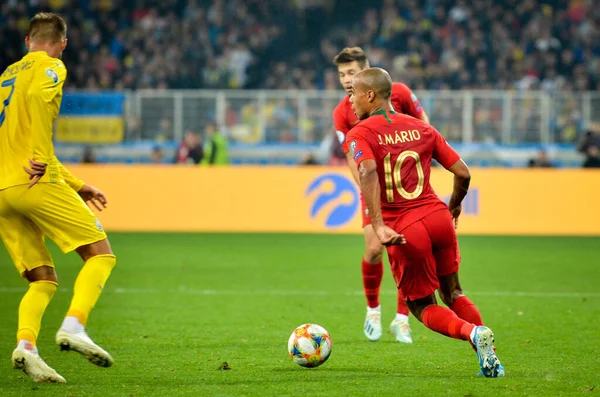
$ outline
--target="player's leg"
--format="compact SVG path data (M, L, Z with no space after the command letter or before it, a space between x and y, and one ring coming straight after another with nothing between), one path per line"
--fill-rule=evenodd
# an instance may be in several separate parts
M395 336L396 341L404 343L412 343L411 329L409 323L409 309L402 294L400 290L397 290L397 309L396 314L389 327L389 332Z
M429 215L422 220L427 229L432 242L437 274L439 282L438 292L442 300L459 318L477 326L474 330L472 336L469 340L476 351L480 362L481 374L488 377L504 376L504 368L496 356L493 344L493 332L488 328L483 326L483 322L479 310L463 293L458 274L460 259L459 249L452 218L447 211L440 211Z
M492 331L488 328L484 326L477 326L460 318L451 310L443 306L437 305L434 293L426 297L407 302L408 306L415 317L417 317L427 328L444 335L456 339L470 341L476 348L477 353L482 374L487 377L495 377L504 376L504 369L497 358L493 349L494 336Z
M381 310L379 296L383 273L383 261L382 263L384 249L374 231L363 196L361 195L361 209L365 242L365 252L362 261L362 271L364 292L367 299L367 312L364 325L364 332L368 339L373 340L378 340L381 336L382 332L381 319ZM389 330L395 337L397 341L405 343L412 343L411 330L408 321L408 317L409 311L399 290L397 293L397 309L395 317L391 323Z
M19 319L17 335L17 341L18 345L23 346L28 343L35 347L37 344L37 340L41 327L41 321L47 307L54 295L58 285L57 276L54 268L51 262L44 262L48 264L33 268L29 264L29 269L24 271L22 275L29 283L29 288L20 303L19 308Z
M478 308L463 293L460 283L458 273L453 273L449 275L439 277L440 287L438 293L443 302L454 312L456 313L458 317L475 325L480 326L484 325ZM494 377L500 377L504 376L504 367L498 360L495 370ZM479 354L478 348L474 341L470 340L472 348ZM485 376L483 369L478 375ZM492 348L495 352L496 349L493 345ZM488 327L479 327L483 329Z
M460 252L452 218L449 212L443 210L433 214L425 218L424 222L429 231L433 243L434 255L436 261L438 278L440 285L438 292L441 300L453 311L461 318L476 325L483 325L481 314L477 308L463 292L459 279L458 273L460 261Z
M23 370L34 382L55 382L64 383L65 379L43 361L39 355L37 344L37 339L40 332L43 315L57 288L57 278L50 255L43 241L42 233L32 221L11 210L6 196L12 195L11 188L0 192L0 236L19 273L29 281L29 287L19 305L18 316L17 345L12 355L13 368Z
M433 292L431 295L421 298L407 301L407 304L412 314L428 328L436 332L455 339L464 340L471 340L471 335L476 326L460 318L451 310L443 306L438 305Z
M98 299L116 261L108 243L106 235L96 217L74 190L64 184L38 184L32 188L30 194L24 195L18 203L19 211L26 212L45 234L55 242L65 254L76 249L85 262L76 280L72 302L64 322L57 334L56 340L63 350L74 350L82 354L91 362L100 366L111 366L113 361L109 354L94 343L87 335L85 328L89 314ZM39 204L32 197L44 196L44 200Z
M413 315L423 323L427 328L451 338L470 341L476 346L482 372L486 377L494 377L498 375L497 367L499 363L491 347L493 340L493 333L488 328L474 325L460 318L450 309L436 304L435 290L440 286L435 278L436 266L426 228L418 230L417 226L423 226L421 221L402 231L407 241L405 246L393 247L393 250L401 251L402 255L394 255L394 262L400 260L405 270L395 277L400 277L399 284L403 294L408 298L407 304Z
M365 322L365 333L366 335L369 322L369 316L379 319L379 330L381 327L381 317L379 301L379 294L383 271L382 257L384 248L381 244L371 225L371 221L368 215L365 203L361 195L361 200L363 208L363 226L365 238L365 255L363 259L363 280L368 303L367 314L367 319ZM404 343L412 343L411 330L409 323L409 310L400 291L398 289L396 298L397 302L397 308L395 316L389 327L389 332L395 336L396 341ZM371 290L373 301L369 301L369 290L367 289L369 273L378 275L373 278L372 285L376 285L376 289Z
M112 251L107 238L97 242L80 246L76 250L84 261L84 265L75 282L73 298L62 325L57 333L56 340L63 350L74 350L85 356L91 362L99 366L108 367L112 365L114 361L108 353L90 339L85 330L90 313L98 300L109 276L116 263L116 258Z
M77 248L76 251L80 256L84 262L84 266L79 273L74 286L74 295L67 313L67 317L74 317L81 325L85 326L92 310L100 296L102 290L116 262L116 258L111 249L108 239L105 239L91 244L87 244Z
M52 368L46 364L39 354L36 342L41 326L42 317L58 286L55 270L52 266L43 265L24 272L22 276L29 281L29 288L20 303L18 313L17 346L13 352L12 356L13 368L22 370L34 381L40 383L66 383L65 379Z
M361 268L364 292L367 302L367 311L363 328L365 336L370 340L375 341L380 339L382 334L381 317L381 309L379 297L380 290L383 274L383 265L382 261L383 255L383 247L380 243L371 225L371 222L362 192L360 197L361 205L362 222L365 244L365 249L362 260Z
M458 273L458 271L449 275L439 276L440 288L437 290L441 300L453 311L461 318L476 325L483 325L483 321L480 312L474 303L466 296L464 294L460 284Z
M361 265L364 292L367 302L367 311L364 326L364 332L366 337L370 340L375 341L380 339L382 334L381 315L381 309L379 296L383 273L383 265L382 261L383 253L383 247L380 243L371 225L370 222L363 226L365 243L365 250Z
M475 326L459 318L450 309L436 305L435 292L439 287L436 272L436 264L432 249L432 242L427 229L422 221L411 224L401 232L406 237L406 245L388 247L388 252L392 266L393 273L399 289L406 298L408 307L413 315L426 326L435 331L454 338L468 340L471 332Z

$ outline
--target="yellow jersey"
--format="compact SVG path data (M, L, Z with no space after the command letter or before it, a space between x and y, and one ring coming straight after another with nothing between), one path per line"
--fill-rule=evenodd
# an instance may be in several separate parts
M58 160L55 155L52 140L54 122L59 112L62 99L62 90L67 73L66 67L60 59L53 58L43 51L36 51L28 54L19 61L9 66L0 76L0 190L30 183L29 176L22 167L29 167L29 159L47 164L46 174L38 182L45 183L67 183L77 191L85 184L73 176Z

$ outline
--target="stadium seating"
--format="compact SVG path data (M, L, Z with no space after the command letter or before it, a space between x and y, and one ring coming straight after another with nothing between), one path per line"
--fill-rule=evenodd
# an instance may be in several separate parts
M596 90L600 79L600 29L596 26L599 16L591 1L497 0L493 1L439 0L434 2L402 1L397 0L296 2L283 0L260 1L208 0L128 1L48 0L48 7L65 15L69 23L69 49L63 56L71 72L67 87L81 89L158 88L277 88L338 89L335 73L327 68L333 55L343 46L360 45L369 50L372 63L390 70L394 76L416 89L505 89ZM25 49L22 41L28 17L40 10L37 2L7 0L0 7L0 69L21 57Z

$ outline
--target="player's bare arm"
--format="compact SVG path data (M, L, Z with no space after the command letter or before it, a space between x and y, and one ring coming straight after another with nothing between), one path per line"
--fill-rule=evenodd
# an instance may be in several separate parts
M430 124L430 120L426 112L424 111L426 110L423 110L421 115L420 120L421 120L429 124Z
M404 236L398 233L384 224L382 216L380 200L380 187L377 172L376 161L371 159L362 161L359 167L360 183L361 188L371 217L372 225L382 245L388 246L391 245L400 245L406 243Z
M350 152L346 153L346 154L348 165L350 169L352 175L360 190L360 180L359 171L353 158Z
M464 161L460 159L449 168L447 169L454 174L454 180L453 191L450 198L448 206L451 213L454 219L455 229L458 225L458 219L462 210L461 204L467 193L469 188L471 177L468 167Z

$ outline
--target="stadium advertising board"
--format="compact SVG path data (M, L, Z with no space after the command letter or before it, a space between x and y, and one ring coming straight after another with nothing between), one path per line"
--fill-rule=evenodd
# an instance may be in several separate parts
M230 232L308 232L361 233L361 223L359 193L346 168L297 167L240 167L204 168L184 166L78 166L68 167L78 176L104 190L110 201L108 209L99 216L105 229L127 231L207 231ZM566 169L556 170L474 169L470 192L463 204L463 215L460 220L459 234L600 235L600 207L596 204L600 193L600 171ZM447 202L452 188L452 175L441 169L433 169L431 179L437 194Z

